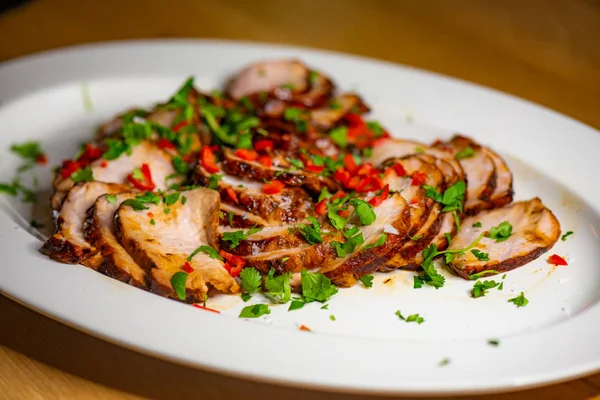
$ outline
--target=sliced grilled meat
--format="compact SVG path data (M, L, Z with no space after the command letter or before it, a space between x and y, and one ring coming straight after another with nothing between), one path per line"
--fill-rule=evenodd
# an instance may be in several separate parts
M369 225L361 227L359 231L363 235L364 243L358 250L343 258L332 259L325 263L319 271L329 277L337 286L346 287L354 285L360 277L375 271L390 257L393 256L393 251L405 238L410 226L410 218L407 202L398 194L394 194L374 209L376 216L375 222ZM384 244L373 247L382 236L382 233L386 235Z
M238 229L219 226L220 242L220 247L227 250L227 252L238 255L245 256L257 255L262 253L266 253L278 250L303 246L306 242L298 232L289 232L294 229L295 225L279 225L265 227L260 231L249 236L244 240L240 241L238 246L231 248L228 241L223 240L223 234L227 232L234 232L240 230Z
M41 249L42 253L57 261L73 264L80 263L95 269L102 259L97 253L96 249L86 240L83 228L87 210L93 206L99 196L108 193L117 193L129 190L128 186L117 184L110 184L99 182L81 182L71 188L62 206L56 222L56 233L48 239Z
M224 159L222 165L225 172L232 175L258 181L265 181L278 180L284 182L287 186L296 187L304 187L312 193L319 193L323 187L327 187L331 191L338 191L341 187L338 182L330 178L320 176L316 174L305 171L286 169L279 167L266 167L257 162L247 161L236 156L234 151L227 148L223 150Z
M171 279L175 273L184 271L188 257L202 245L214 246L218 221L219 199L217 192L209 189L200 188L182 192L181 196L185 196L187 200L185 204L180 200L169 206L170 212L164 213L165 204L146 204L147 210L136 211L129 205L125 203L120 206L116 214L115 223L117 234L123 246L132 257L146 272L150 281L150 290L167 297L177 298L171 283ZM225 293L238 293L239 286L235 279L231 277L224 267L223 262L210 257L205 253L199 252L188 262L193 271L188 273L186 284L186 300L191 301L202 301L211 286ZM152 213L154 224L150 223L151 219L147 213Z
M86 236L91 245L98 250L102 260L99 264L97 270L102 273L108 276L137 287L143 288L147 288L146 273L133 259L117 239L114 223L114 216L117 210L123 201L134 198L137 194L128 192L115 195L114 197L105 195L99 197L93 206L88 212L88 218L85 226Z
M494 151L487 147L482 147L487 156L493 161L495 167L496 179L496 183L495 188L490 198L493 208L501 207L513 201L513 183L512 173L503 159Z
M484 209L492 208L491 198L496 186L496 169L493 161L484 148L467 137L456 135L448 142L444 144L439 144L435 146L437 148L448 153L450 157L455 158L460 152L464 152L469 148L473 149L473 155L459 160L460 164L465 172L467 184L467 194L465 204L465 212L470 215L473 215Z
M254 226L261 227L269 225L269 222L260 217L255 215L240 208L229 204L221 203L219 217L219 225L235 228L250 228Z
M482 212L476 216L467 217L463 222L461 231L452 241L450 249L459 249L467 247L477 239L482 232L488 231L506 221L512 225L512 233L506 240L499 242L485 236L474 248L488 255L489 260L480 260L470 251L456 257L448 266L460 276L468 280L470 275L487 270L495 270L501 273L521 266L534 260L553 246L560 236L560 225L553 213L543 205L538 197L531 200L518 202L506 207ZM472 225L477 222L481 222L482 228L473 228Z
M138 168L143 164L148 164L156 189L165 190L167 186L166 178L174 173L171 156L153 144L146 141L134 147L130 155L124 154L114 160L104 160L102 158L92 162L89 166L91 169L94 181L123 184L127 184L127 176L132 172L134 168ZM71 178L62 178L59 171L53 183L55 191L51 199L51 205L53 210L59 209L68 191L73 187L75 183ZM169 184L178 182L181 178L169 179Z
M346 115L351 112L355 114L362 114L370 111L368 106L363 101L359 95L354 93L344 93L332 99L331 103L326 107L312 110L310 114L311 123L316 127L320 129L330 129Z
M302 188L286 188L275 194L267 194L263 192L263 183L236 177L225 173L218 183L218 189L223 203L232 205L257 216L265 220L269 223L292 223L304 219L313 206L308 195ZM210 179L210 174L199 164L196 168L196 182L208 186Z

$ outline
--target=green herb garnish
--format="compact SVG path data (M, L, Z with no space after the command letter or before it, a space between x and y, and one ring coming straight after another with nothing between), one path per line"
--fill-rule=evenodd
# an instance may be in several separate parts
M239 318L257 318L263 315L271 314L268 304L255 304L257 305L252 305L244 307L241 311Z

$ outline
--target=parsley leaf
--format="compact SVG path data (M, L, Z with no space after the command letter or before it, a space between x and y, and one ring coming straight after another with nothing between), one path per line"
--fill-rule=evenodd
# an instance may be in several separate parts
M38 158L44 155L44 153L40 146L39 142L33 141L29 141L19 144L12 144L10 150L22 158L29 160L34 162L38 160Z
M478 260L483 261L489 261L489 254L487 253L481 252L481 251L477 249L472 249L471 252Z
M250 293L254 293L259 291L261 287L262 279L260 273L254 268L243 268L239 276L241 280L241 285L245 292Z
M135 198L126 200L121 204L130 206L136 211L146 210L149 208L144 204L153 204L158 205L161 200L160 196L152 192L148 192L143 195L137 196Z
M113 194L107 194L105 197L107 201L111 204L116 204L117 200L117 196Z
M487 290L499 286L499 283L495 281L491 281L485 280L484 282L480 281L476 282L472 290L472 297L476 298L484 296L487 294Z
M426 192L426 196L435 200L435 201L444 205L443 212L446 212L458 210L462 212L462 208L464 196L466 189L465 181L459 181L444 191L443 195L437 191L436 188L432 186L424 185L423 188Z
M333 195L328 191L327 187L323 187L319 195L317 202L319 202L325 199L329 199Z
M475 154L475 152L473 148L469 146L463 149L456 153L455 158L457 160L461 160L467 158L473 157Z
M186 300L186 291L185 284L186 286L187 276L188 276L186 272L181 272L181 271L174 274L171 279L171 284L175 292L180 300Z
M338 257L342 258L348 255L353 253L357 247L364 243L364 240L362 232L358 234L351 237L347 237L347 241L345 243L341 243L336 241L330 242L336 251ZM343 232L346 237L346 233L350 231Z
M239 318L257 318L263 315L271 314L268 304L255 304L257 305L252 305L244 307L241 311Z
M424 281L417 275L416 275L412 278L414 278L414 282L413 287L414 289L421 288L423 287Z
M365 250L381 246L384 244L387 238L387 234L386 233L382 233L376 242L370 244L364 247Z
M188 163L183 160L182 157L177 155L173 157L172 162L174 168L177 173L181 175L187 175L187 172L188 174L190 168Z
M304 301L298 300L292 300L292 301L288 309L288 313L289 311L293 311L304 307L305 303Z
M418 313L416 314L409 315L408 317L404 317L398 309L395 314L402 320L406 321L407 323L410 322L416 322L419 324L423 323L425 320Z
M302 109L293 107L289 107L291 108L286 108L284 111L284 119L287 121L295 121L299 119L300 117L304 112Z
M482 226L481 222L477 222L473 224L472 223L472 227L477 228L482 227Z
M336 294L338 290L325 275L318 273L312 273L304 269L301 271L302 293L304 297L307 301L315 301L324 302L328 301L330 297Z
M373 286L373 279L374 279L373 275L368 274L361 277L360 280L363 284L365 287L370 288Z
M322 243L323 239L321 233L321 227L317 219L311 216L307 219L312 222L312 226L310 225L301 225L295 228L297 231L302 234L306 241L312 244Z
M497 339L490 339L488 340L488 344L489 344L493 346L498 347L500 343L501 342Z
M369 131L373 132L374 133L376 137L378 137L384 134L384 130L380 123L376 121L368 121L366 124Z
M334 143L343 148L347 147L347 136L348 128L344 126L340 126L333 129L329 132L329 136Z
M336 321L336 317L334 315L330 315L329 319L332 321Z
M511 224L505 221L496 226L491 228L486 236L492 239L496 239L496 242L501 242L507 240L511 236L513 228Z
M246 302L250 300L252 296L249 293L245 292L241 294L241 299L245 302Z
M530 302L524 296L524 292L521 292L520 295L514 298L508 300L508 302L512 302L513 303L518 307L524 307Z
M356 198L351 200L351 204L355 207L355 211L362 225L369 225L373 223L376 219L376 215L373 209L372 205L362 200Z
M212 174L209 178L208 186L206 186L210 189L214 190L218 190L218 185L220 181L223 177L223 175L217 174Z
M242 230L231 232L223 232L222 240L230 242L228 247L232 249L239 245L240 241L246 240L247 237L262 230L264 228L254 226L246 232Z
M78 170L74 172L71 176L71 178L75 183L80 182L86 182L93 181L94 179L92 169L88 166L86 167Z
M329 210L327 215L329 220L335 229L339 230L343 230L347 222L347 219L339 215L337 211L337 207L331 207Z
M284 273L274 278L275 269L271 268L271 269L265 279L265 287L267 291L267 296L277 303L286 303L290 300L291 294L291 289L290 282L292 277L292 273Z
M202 252L206 254L211 258L218 260L223 261L223 259L215 249L211 247L206 245L203 245L193 251L187 259L188 262L192 261L193 257L199 253Z
M175 204L180 197L181 193L179 192L175 192L165 195L164 201L167 206Z
M489 275L497 274L500 272L496 270L485 270L478 273L473 274L469 275L469 279L472 280L476 280L484 276Z
M569 236L574 234L574 232L572 231L567 231L566 233L561 236L561 240L564 241L566 241L567 237L569 237Z

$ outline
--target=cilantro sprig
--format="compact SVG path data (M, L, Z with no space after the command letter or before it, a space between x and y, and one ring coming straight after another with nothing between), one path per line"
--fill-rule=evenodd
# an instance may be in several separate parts
M246 232L242 230L231 232L224 232L222 238L223 241L229 242L229 248L232 249L237 247L241 241L246 240L249 236L258 232L262 230L262 227L253 226Z

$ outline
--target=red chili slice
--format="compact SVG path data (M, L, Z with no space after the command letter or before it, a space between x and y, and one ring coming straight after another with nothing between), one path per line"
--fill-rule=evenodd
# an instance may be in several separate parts
M144 181L139 181L141 180L136 179L130 174L127 176L127 180L136 188L140 190L150 191L154 190L156 186L152 179L151 172L149 168L148 164L142 164L140 170L144 177Z
M226 188L226 192L229 197L237 204L239 204L239 201L236 192L231 188Z
M385 186L381 194L378 196L373 197L373 198L368 202L375 207L378 206L389 197L389 185L385 185Z
M35 162L36 160L36 163L43 165L47 164L48 160L46 155L45 154L41 154L37 156Z
M361 178L358 176L353 176L348 182L345 186L350 189L356 189L359 185L361 182Z
M216 157L212 150L209 146L204 146L201 151L201 161L202 167L206 169L208 172L213 173L219 172L219 168L216 164Z
M360 115L352 113L349 113L345 115L344 119L354 126L360 125L364 125L365 124L364 121Z
M350 214L350 210L346 209L341 209L337 211L338 215L345 218L349 216Z
M249 161L253 161L257 160L258 156L257 152L253 150L243 149L237 149L235 153L236 156L244 160Z
M63 163L61 172L61 176L66 179L79 169L81 168L81 166L79 162L71 160L64 160Z
M336 192L330 199L332 202L338 199L343 198L346 194L345 192L340 190L341 191Z
M246 261L243 257L236 255L231 254L221 250L220 254L226 261L224 266L228 271L232 277L237 277L246 263Z
M79 162L85 166L95 160L100 158L102 156L103 152L100 148L95 147L88 143L85 148L84 152L75 160Z
M272 167L273 163L271 157L266 155L261 155L263 156L259 156L257 160L260 164L268 168Z
M210 308L204 306L198 303L193 303L192 306L196 308L202 309L208 311L214 312L215 313L220 314L220 311Z
M277 180L273 180L273 181L264 184L263 187L263 192L267 194L275 194L279 193L285 188L285 184L282 182Z
M326 199L324 199L322 200L316 204L315 208L315 212L319 215L325 215L327 212L327 204L328 200Z
M324 170L324 166L318 166L313 164L312 160L308 160L306 163L305 169L310 172L315 173L319 173L323 171Z
M273 150L274 148L274 143L272 140L262 139L264 140L259 140L255 142L253 146L255 151L259 151L258 152L262 151Z
M357 172L358 168L355 162L354 158L351 154L347 153L344 158L344 164L348 172L353 175Z
M350 173L342 168L340 167L339 167L334 174L334 179L338 181L343 185L346 185L350 179Z
M419 171L415 171L412 176L412 180L411 184L414 186L418 186L423 185L426 181L427 175L424 173Z
M100 165L102 169L103 168L106 168L108 166L108 162L105 160L103 160Z
M360 176L367 176L377 172L373 166L369 163L365 163L360 166L357 173Z
M551 264L558 266L567 266L568 264L566 260L562 257L556 254L554 254L548 257L548 262Z
M190 273L194 272L194 270L190 264L190 263L186 261L184 264L183 269L186 273Z
M186 120L184 120L173 126L172 130L175 132L177 132L186 126L189 125L190 122Z
M176 149L176 147L173 143L166 139L162 138L156 143L159 148L164 149Z
M305 331L311 332L311 329L304 325L301 325L299 328L300 330Z
M401 164L397 163L393 165L393 169L399 177L402 177L407 175L407 174L405 169Z

